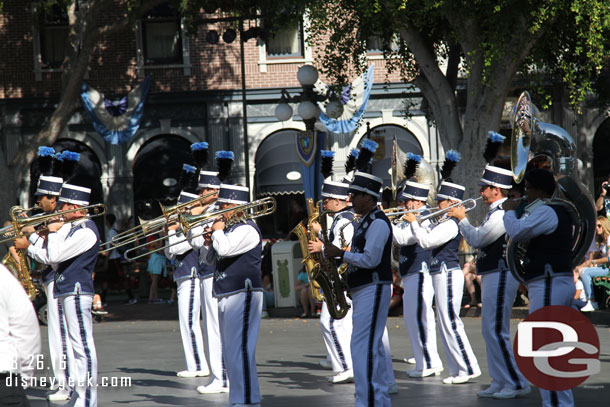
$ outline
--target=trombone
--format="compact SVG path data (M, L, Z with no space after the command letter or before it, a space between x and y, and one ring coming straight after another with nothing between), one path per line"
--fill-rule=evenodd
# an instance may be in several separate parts
M440 209L423 216L419 216L416 218L419 223L429 220L434 225L444 222L451 218L446 216L450 209L460 206L464 206L466 209L466 213L472 210L476 207L478 199L479 200L483 198L481 196L476 198L471 198L451 205L443 209Z
M224 217L227 227L231 226L249 219L253 219L273 213L276 208L276 202L274 198L269 197L249 203L198 215L190 215L182 213L178 213L179 222L185 237L192 228L204 223L212 222ZM162 246L132 257L129 254L137 251L157 242L168 239L164 236L136 246L125 251L124 256L126 260L132 261L183 242L182 240L173 244L166 244ZM209 234L208 230L188 238L193 239Z
M13 240L19 236L21 230L26 227L45 228L51 223L58 222L70 223L81 219L82 218L68 220L64 219L66 214L84 211L88 212L91 211L89 217L91 218L104 215L106 211L105 205L101 203L68 210L55 212L48 214L45 213L36 215L31 217L24 217L16 216L15 225L8 226L0 229L1 244L2 243ZM27 211L18 206L11 207L11 214ZM16 225L17 230L14 229Z
M204 202L202 201L218 192L211 192L193 200L185 203L174 205L169 205L165 206L160 204L161 209L163 214L159 217L148 220L144 220L138 217L140 224L115 235L110 241L102 243L101 247L108 246L100 251L99 253L106 253L120 247L138 242L140 240L159 233L164 230L167 224L177 220L177 213L188 210Z

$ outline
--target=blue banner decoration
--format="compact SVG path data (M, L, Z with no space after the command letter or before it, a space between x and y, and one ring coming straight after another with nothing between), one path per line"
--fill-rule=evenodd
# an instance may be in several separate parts
M143 114L145 100L149 89L150 80L150 76L148 76L126 96L119 100L114 101L106 99L103 94L83 83L81 90L81 100L93 123L94 128L108 142L112 144L126 143L138 130Z
M320 151L320 146L324 146L325 133L315 131L311 132L298 132L296 138L297 153L301 162L301 173L304 186L305 198L312 198L315 202L319 196L323 182L323 178L320 169L321 162Z
M328 100L318 103L322 112L319 119L329 131L334 133L345 134L351 133L356 130L366 110L370 95L374 79L374 65L370 65L368 69L350 85L343 88L339 100L343 106L343 114L339 117L335 119L328 117L325 113ZM320 94L326 94L328 91L328 86L319 80L314 86L316 92Z

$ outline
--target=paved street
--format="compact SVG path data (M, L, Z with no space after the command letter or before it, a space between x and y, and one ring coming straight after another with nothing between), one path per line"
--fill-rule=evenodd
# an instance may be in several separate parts
M179 406L227 406L228 395L199 395L195 389L197 385L206 384L206 378L178 379L175 372L185 368L175 306L137 304L131 307L123 307L123 312L130 312L135 320L108 320L94 325L100 377L131 377L131 387L122 388L100 387L98 393L100 406L127 404L134 407ZM284 407L353 406L354 384L329 385L325 379L331 372L320 367L317 361L325 356L318 319L275 318L262 320L257 352L257 363L264 407ZM464 318L468 334L484 374L471 383L460 385L444 385L441 381L447 372L436 378L412 379L404 372L412 367L401 360L410 354L410 347L404 322L400 316L388 319L395 374L400 392L391 398L394 406L521 406L540 406L540 397L537 390L527 397L516 400L477 399L475 394L490 383L486 365L484 345L480 332L480 318ZM610 400L610 334L607 325L597 325L601 343L601 373L590 378L574 391L577 405L584 406L605 404ZM44 389L35 388L27 390L33 407L47 406ZM43 347L46 353L46 327L42 327ZM48 375L47 370L41 370L39 376ZM518 320L512 321L513 333Z

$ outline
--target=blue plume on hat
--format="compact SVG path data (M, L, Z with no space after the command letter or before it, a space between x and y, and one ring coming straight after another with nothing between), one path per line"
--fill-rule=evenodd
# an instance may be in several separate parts
M410 153L407 153L407 160L405 164L404 173L405 178L408 180L415 175L417 169L422 160L422 156L412 153L408 152Z
M39 146L37 156L38 170L41 175L52 175L53 163L53 156L55 155L55 151L52 147L44 146Z
M197 143L193 143L190 147L192 156L197 168L202 169L207 164L208 160L208 142L199 142Z
M366 139L362 144L359 154L356 160L356 169L359 171L370 172L370 165L374 154L378 148L378 144L370 139Z
M79 165L80 154L78 153L67 150L65 150L56 157L57 160L56 163L61 162L59 171L59 175L63 180L64 182L68 182L70 178L74 176L77 169Z
M224 182L230 177L232 168L234 161L234 153L231 151L226 151L222 150L216 152L216 158L218 173L217 175L221 182Z
M197 171L196 167L185 163L182 167L182 171L180 176L179 183L180 189L181 191L192 192L195 190L195 185L197 178L197 174L196 176Z
M491 163L496 157L500 148L505 140L505 136L502 135L493 131L489 131L486 146L483 155L484 158L487 163Z
M324 178L332 176L333 170L333 165L335 152L328 150L321 150L320 155L321 153L321 172Z
M450 178L453 170L461 158L461 154L454 150L449 150L446 154L442 169L441 170L441 179L446 180Z

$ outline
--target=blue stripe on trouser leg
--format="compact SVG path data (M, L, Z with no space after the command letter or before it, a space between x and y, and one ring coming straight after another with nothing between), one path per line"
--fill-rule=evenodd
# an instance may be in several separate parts
M508 272L505 270L501 270L498 283L497 298L496 315L495 328L494 332L496 336L497 343L500 345L502 356L504 360L505 367L513 383L514 388L520 390L522 388L516 368L513 363L508 345L503 337L502 329L504 322L504 304L505 300L513 301L513 299L507 298L506 300L505 295L507 283Z
M528 282L528 297L530 301L530 314L543 307L549 305L557 305L570 306L575 292L575 287L572 275L557 275ZM551 391L539 389L542 397L543 407L566 407L575 405L572 390L560 391ZM547 274L550 274L550 270L547 270Z
M245 383L244 392L244 396L245 404L251 404L250 370L249 362L248 343L248 336L250 312L252 296L252 292L247 290L246 297L244 307L243 326L242 333L242 355L243 363L244 385Z
M195 296L195 279L190 278L190 283L189 302L188 317L188 324L189 328L192 351L197 371L201 371L201 361L197 344L197 339L193 325L194 321L193 315Z
M447 270L447 308L452 330L459 348L460 353L463 360L466 366L467 372L471 376L474 372L470 359L467 353L463 338L462 338L458 329L457 317L454 309L453 302L453 275L452 270Z
M373 400L375 407L387 407L391 404L388 392L388 380L389 376L386 365L386 356L383 343L383 336L387 319L390 297L390 285L383 285L379 288L376 284L352 290L353 310L353 329L351 343L352 358L354 373L357 407L369 407L371 402L371 390L373 394ZM371 329L374 315L376 318L374 329ZM376 301L379 303L376 314L374 313ZM380 297L377 294L380 289ZM370 369L372 365L372 375Z
M424 308L424 302L423 298L424 292L424 273L418 273L418 292L417 299L418 297L417 312L417 321L421 347L425 363L425 369L429 369L432 368L430 355L428 351L427 344L427 339L426 330L422 319Z

